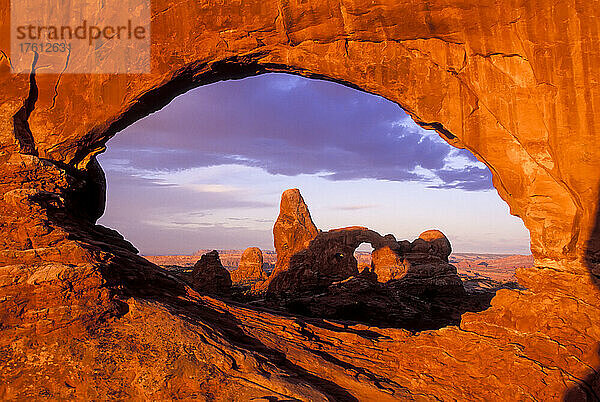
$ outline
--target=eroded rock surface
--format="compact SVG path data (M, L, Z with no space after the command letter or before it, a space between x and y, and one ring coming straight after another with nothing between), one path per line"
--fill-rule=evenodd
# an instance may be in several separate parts
M256 247L249 247L242 254L238 268L238 269L230 273L232 282L236 284L252 284L258 282L264 281L269 277L263 269L263 258L262 251Z
M600 94L594 83L600 82L598 1L492 1L274 2L269 0L202 4L153 0L152 41L152 74L138 75L10 74L9 24L0 24L0 246L0 398L5 399L160 399L185 398L339 400L464 399L472 394L488 400L548 400L597 398L599 385L600 299L598 285L600 274L600 149L598 145ZM377 94L401 105L420 126L434 129L452 145L470 150L491 169L496 190L530 231L535 267L517 271L518 280L527 290L500 290L487 311L463 314L459 325L414 335L402 330L304 321L236 307L198 296L185 284L135 255L135 249L114 231L94 225L102 211L103 187L93 159L115 133L188 89L211 82L276 71L332 80ZM38 66L57 56L69 67L79 64L75 57L41 54ZM10 21L10 1L0 0L0 21Z
M411 247L411 252L413 253L420 252L437 257L443 261L448 262L448 257L452 252L452 248L450 243L446 236L440 230L429 230L420 234L418 239L425 241L425 243L414 241Z
M373 251L371 271L375 273L379 282L387 283L392 280L399 281L394 285L397 290L401 290L414 295L449 295L459 297L465 294L464 287L457 273L457 268L448 263L448 258L452 251L451 244L444 234L438 230L430 230L423 232L414 242L402 241Z
M289 262L285 271L273 272L267 292L272 295L282 294L287 295L306 292L319 292L334 282L343 280L358 274L357 261L353 253L360 244L366 242L372 244L376 250L389 243L393 247L398 246L394 238L386 238L367 228L354 226L345 228L335 229L325 232L320 232L303 248L298 250L288 258ZM298 230L297 228L289 227L288 230ZM288 237L294 234L287 234Z
M263 291L270 288L271 281L276 278L288 269L291 257L298 252L307 248L309 244L318 234L318 230L312 220L307 206L298 189L288 189L282 193L280 204L280 212L273 228L274 247L277 254L277 259L275 267L268 280L259 286L259 289Z
M434 329L459 322L460 316L467 311L480 311L489 306L484 298L467 296L455 267L448 263L451 246L447 238L439 231L433 230L425 232L413 242L404 241L398 242L392 234L383 236L367 228L354 226L319 233L306 247L291 256L287 269L273 274L267 292L270 308L282 308L292 313L321 318L357 321L374 325L395 327L415 330ZM371 268L365 268L360 274L354 252L361 243L370 243L374 250ZM289 226L288 230L303 230L303 228ZM281 234L287 237L296 237L291 233Z
M452 294L459 296L466 294L455 267L447 262L452 249L449 241L443 233L437 230L424 231L414 242L403 241L399 242L390 234L383 236L365 227L352 226L318 233L303 249L299 244L295 244L295 251L290 257L288 248L279 248L278 261L289 261L285 269L273 272L268 285L267 294L272 297L292 298L300 294L308 293L317 294L322 292L335 282L339 282L358 275L358 263L353 254L360 244L369 243L373 247L371 272L375 275L364 275L362 279L371 278L383 283L393 280L401 281L403 285L395 284L396 288L406 287L408 294ZM274 229L280 238L302 238L305 232L304 225L288 225L283 228L278 219ZM294 190L297 199L301 199L301 195ZM302 205L304 210L309 211L304 201ZM352 296L349 292L346 298L351 300ZM282 204L282 210L287 207Z
M408 267L404 262L403 254L395 250L388 246L373 250L372 255L371 269L375 274L379 282L385 283L394 279L400 279L405 276L408 269Z
M318 292L332 283L358 274L357 262L353 254L355 250L365 239L380 236L374 232L362 227L352 227L318 233L304 248L299 249L291 256L285 256L289 262L285 271L273 272L267 292L272 295L284 294L288 295L296 293L311 292ZM296 230L291 227L287 230ZM288 237L294 234L287 234Z
M193 288L202 294L221 295L231 293L232 280L228 271L223 266L221 262L217 251L214 250L201 256L200 260L194 265L193 270L190 275L190 282Z

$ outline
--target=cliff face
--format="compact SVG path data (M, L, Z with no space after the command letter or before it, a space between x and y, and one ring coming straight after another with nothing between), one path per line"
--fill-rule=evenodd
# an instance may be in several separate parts
M598 352L600 301L597 278L600 273L600 148L597 144L600 71L598 1L551 1L327 1L277 2L258 0L220 4L157 0L153 2L152 75L11 75L8 54L9 1L0 0L0 159L2 175L0 182L0 397L174 397L211 398L219 388L222 397L294 397L313 400L330 399L464 398L466 394L499 399L579 397L598 395ZM271 72L286 72L331 80L378 94L399 104L423 127L434 129L452 145L469 149L490 168L498 193L529 228L536 267L517 273L526 291L500 291L486 312L465 314L460 326L413 335L400 330L320 325L260 313L203 298L135 255L135 249L114 231L93 225L102 212L105 188L102 172L93 157L116 132L187 90L214 81Z

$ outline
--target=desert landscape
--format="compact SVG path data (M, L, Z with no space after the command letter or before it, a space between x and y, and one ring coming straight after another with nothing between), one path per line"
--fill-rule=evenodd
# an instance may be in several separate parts
M307 206L298 189L289 189L282 194L279 215L273 229L275 251L262 252L259 248L250 247L245 250L201 250L190 256L145 256L147 260L160 266L172 275L179 277L198 292L246 304L256 308L304 317L332 319L350 323L402 328L414 331L440 328L446 325L459 323L461 315L468 311L480 311L490 307L490 301L499 289L525 289L516 282L516 268L530 268L534 260L531 256L509 255L451 254L451 244L443 233L435 229L424 231L413 243L406 240L397 242L393 234L383 236L365 227L352 226L324 232L316 228ZM364 242L371 244L373 252L355 251Z
M176 2L171 0L52 3L0 0L0 400L380 401L600 401L600 118L600 34L599 1L551 0L306 1ZM499 212L512 216L529 236L528 252L510 252L514 239ZM58 39L49 26L80 26L85 19L87 38ZM214 92L199 93L185 109L167 109L201 86ZM298 80L246 81L271 74L290 75ZM324 82L372 96L362 100ZM169 110L171 120L157 120L162 109ZM107 36L118 27L130 36ZM366 242L373 251L356 250ZM115 224L102 223L108 213Z
M533 255L521 255L465 253L452 253L449 257L449 262L457 268L457 272L468 292L477 290L494 292L502 287L516 283L516 269L521 268L529 268L533 266ZM187 255L144 256L148 261L169 270L192 272L193 267L202 255L212 251L208 249L199 249L195 254ZM238 269L244 250L217 250L222 264L230 273ZM272 250L261 250L263 260L262 267L266 274L270 274L274 268L276 261L276 253ZM355 251L354 255L360 271L371 265L371 252L361 251Z
M449 257L449 262L457 267L457 272L464 280L481 278L501 283L515 281L516 268L528 268L533 266L533 255L522 255L463 253L452 253ZM199 249L195 254L187 255L142 256L149 261L164 268L171 269L186 268L191 269L203 254L213 251L208 249ZM222 264L228 271L235 271L239 266L244 250L217 250ZM268 274L273 270L276 262L276 254L274 250L261 250L263 261L263 270ZM371 265L371 252L361 251L355 251L354 256L357 260L359 271Z

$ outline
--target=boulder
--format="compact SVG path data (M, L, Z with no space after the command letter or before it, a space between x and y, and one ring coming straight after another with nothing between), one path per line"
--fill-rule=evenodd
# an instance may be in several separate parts
M420 243L420 246L424 244L423 252L438 257L443 260L447 262L448 258L452 251L452 248L450 243L446 236L439 230L427 230L419 235L419 239L425 241L425 243Z
M200 260L194 265L193 270L190 276L190 283L194 289L201 293L215 295L221 295L230 293L232 285L230 274L223 266L221 262L217 251L214 250L201 256Z
M251 247L246 249L243 253L237 270L231 272L231 279L234 284L252 284L261 281L265 281L268 277L266 273L263 269L263 256L261 250L256 247Z

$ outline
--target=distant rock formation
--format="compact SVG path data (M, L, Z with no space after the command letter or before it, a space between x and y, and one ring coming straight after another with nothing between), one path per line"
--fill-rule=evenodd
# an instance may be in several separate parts
M369 243L374 249L372 256L372 265L369 271L372 275L362 275L363 280L375 280L381 283L395 282L389 286L416 295L429 294L427 295L443 294L464 295L464 289L455 267L448 263L448 257L451 252L450 242L443 233L437 230L424 231L414 242L404 241L398 242L392 234L384 236L365 227L354 226L322 232L317 230L299 190L295 189L285 191L282 196L280 213L273 230L277 255L277 266L269 279L261 286L271 298L293 298L304 294L322 292L335 282L339 282L358 275L358 263L353 253L361 243Z
M410 294L448 294L459 295L464 294L464 288L455 267L447 262L452 250L450 242L440 230L429 230L424 232L415 240L411 243L407 241L399 242L395 245L388 246L374 250L372 254L372 272L376 274L379 282L386 283L390 281L402 281L394 284L395 288L399 286Z
M237 270L231 272L231 279L234 284L250 284L266 280L268 277L266 273L263 269L263 256L261 250L256 247L251 247L246 249L243 253Z
M280 208L280 212L273 229L274 242L275 250L277 254L277 261L274 269L269 278L259 289L266 290L270 285L271 281L289 268L290 258L297 253L307 248L310 243L317 235L319 231L313 222L310 213L306 204L298 189L289 189L284 191L281 197Z
M277 262L275 270L280 270L286 267L292 255L299 251L304 249L309 245L310 241L316 237L319 231L313 222L308 208L298 189L288 189L282 195L280 205L280 212L273 229L274 240L274 244L277 255Z
M200 260L195 264L190 277L190 283L194 289L201 293L216 295L227 294L231 291L232 281L229 272L223 266L221 262L217 251L214 250L201 256Z
M452 251L451 244L445 235L440 230L429 230L420 234L418 239L413 242L411 246L411 253L421 253L436 257L448 263L448 258Z
M413 330L432 329L451 324L457 324L465 311L481 310L486 307L478 301L472 301L467 296L455 267L447 262L452 248L447 238L439 231L427 231L414 241L397 241L393 235L382 236L376 232L364 227L353 226L319 233L310 243L308 247L291 256L288 268L272 278L267 291L267 300L294 313L321 318L351 320L386 326L399 326ZM374 248L371 267L359 273L354 252L361 243L369 243Z
M438 296L451 296L455 297L464 295L465 291L455 266L449 264L448 258L452 250L450 242L440 230L429 230L419 235L417 239L410 243L410 249L404 252L403 259L403 269L405 273L399 282L393 283L395 287L413 295L425 295L429 297ZM379 270L375 264L372 268L377 275ZM408 242L404 242L405 248Z
M287 294L287 295L305 292L317 292L334 282L343 280L358 274L357 261L354 256L354 252L359 245L364 242L372 243L375 248L381 247L390 242L390 238L385 238L375 232L363 227L353 227L336 229L326 232L321 232L309 243L308 247L298 251L291 257L286 271L274 272L268 289L269 295Z

